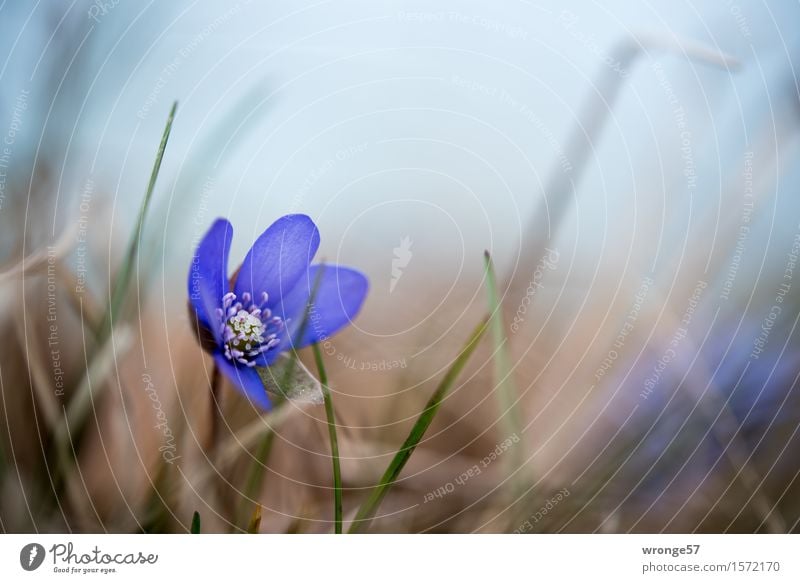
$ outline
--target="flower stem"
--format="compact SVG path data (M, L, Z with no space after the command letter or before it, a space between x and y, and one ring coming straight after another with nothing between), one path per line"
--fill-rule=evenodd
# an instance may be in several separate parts
M220 399L221 387L221 379L219 367L214 363L210 384L210 421L209 440L207 450L208 455L213 464L216 447L218 440L221 415Z
M330 392L327 375L319 345L316 342L312 347L320 378L321 387L323 395L328 427L333 468L334 490L334 510L335 534L342 534L342 487L340 461L334 409Z

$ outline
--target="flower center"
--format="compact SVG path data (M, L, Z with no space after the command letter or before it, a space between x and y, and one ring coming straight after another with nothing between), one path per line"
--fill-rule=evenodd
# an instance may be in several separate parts
M244 309L240 309L235 315L228 319L227 326L233 337L228 343L231 348L239 351L252 350L254 346L261 345L264 339L263 335L266 329L260 318Z
M254 303L248 293L242 294L241 301L237 301L237 295L228 292L223 298L223 308L218 311L222 320L221 329L223 339L225 356L230 360L235 361L250 367L256 366L258 357L278 345L280 341L278 335L284 324L280 317L273 317L270 310L265 307L267 300L267 293L262 294L262 300L260 304Z

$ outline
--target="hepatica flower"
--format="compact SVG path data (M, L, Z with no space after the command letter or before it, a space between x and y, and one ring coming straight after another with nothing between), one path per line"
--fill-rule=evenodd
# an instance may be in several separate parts
M699 351L690 342L683 346L683 352L666 367L654 388L644 400L640 394L666 347L656 344L646 347L636 367L619 367L621 397L608 408L608 416L621 426L619 435L636 447L624 465L630 483L637 484L630 493L635 499L648 505L666 495L673 495L684 501L695 494L712 471L726 472L725 454L731 447L744 448L746 454L773 476L782 472L792 475L796 470L795 458L784 454L787 437L795 430L800 409L800 354L797 337L793 337L793 317L773 325L766 349L754 358L754 341L762 332L762 321L746 319L740 323L738 314L730 323L720 319ZM703 407L697 406L702 394ZM637 407L635 414L630 413L635 403Z
M307 215L285 215L271 225L253 244L239 270L228 280L228 258L233 232L231 224L225 219L216 220L199 244L190 269L188 283L191 312L195 315L202 346L211 353L219 370L253 402L263 408L270 408L270 401L258 369L274 365L284 352L325 340L350 323L359 311L366 296L368 285L366 277L355 269L334 265L310 265L320 243L319 230Z

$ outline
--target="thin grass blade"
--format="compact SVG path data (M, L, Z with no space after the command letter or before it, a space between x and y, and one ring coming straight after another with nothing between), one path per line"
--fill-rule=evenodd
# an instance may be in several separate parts
M313 349L315 360L320 378L329 433L329 439L330 443L333 468L334 490L334 516L335 534L342 534L342 487L340 461L335 414L329 387L327 374L319 345L315 343Z
M486 285L493 347L494 375L496 386L496 393L501 417L502 439L514 436L520 437L520 443L512 449L512 453L507 459L509 475L515 476L514 491L519 495L524 489L520 482L523 477L521 469L525 460L521 437L522 429L521 412L518 404L519 395L513 379L512 361L500 303L494 266L490 254L486 250L485 255Z
M443 400L474 352L487 329L488 319L484 318L473 331L465 345L445 375L412 428L402 447L398 450L378 484L359 509L348 531L350 533L357 533L368 525L381 503L399 475L432 422Z
M86 372L77 389L66 408L65 422L73 433L80 433L91 409L88 405L93 402L92 390L97 395L106 383L99 377L92 377L91 372L97 369L93 361L104 355L109 349L118 353L120 348L116 344L116 339L111 333L119 315L119 311L130 283L146 216L171 130L177 106L176 101L170 111L156 156L154 165L137 220L137 224L128 246L127 254L105 312L103 324L100 328L97 340L98 351L87 365ZM66 437L65 428L58 427L54 438L59 455L68 450L67 446L63 441Z
M263 484L264 471L274 442L275 434L274 428L270 427L264 434L260 441L252 463L245 483L243 504L247 504L250 501L254 500L258 492L260 491Z
M120 353L119 338L112 334L114 322L117 318L131 279L145 219L170 133L177 105L175 101L168 117L149 182L140 208L136 227L129 243L127 254L106 310L103 322L97 340L97 351L87 364L86 371L64 413L63 422L58 425L54 433L53 438L61 470L66 474L72 467L72 448L69 440L71 434L80 435L90 412L95 398L106 384L105 379L112 369L108 364L109 359L113 361ZM97 375L98 371L102 371L102 375ZM98 365L98 359L103 364Z
M161 169L161 165L172 128L172 123L175 118L175 112L178 108L178 101L172 104L160 143L156 152L156 157L147 187L145 191L136 221L136 227L128 244L128 249L113 292L103 321L104 325L101 329L101 333L107 333L118 317L130 285L133 270L142 242L142 233L144 229L144 223L156 185L156 180Z
M104 324L101 328L101 334L108 334L115 320L118 316L128 290L141 243L141 238L144 228L145 221L161 166L178 104L174 102L168 116L164 131L157 152L150 178L139 211L135 229L128 244L125 259L118 275L104 319Z

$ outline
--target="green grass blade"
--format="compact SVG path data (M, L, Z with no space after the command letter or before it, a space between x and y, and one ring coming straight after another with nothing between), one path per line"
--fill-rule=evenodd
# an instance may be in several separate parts
M334 511L335 533L342 534L342 487L340 461L335 415L326 371L321 351L318 344L316 343L312 347L320 378L323 394L328 427L332 461L333 467L334 489Z
M266 431L259 444L244 487L244 505L255 499L263 484L264 471L274 442L275 434L274 429L270 427Z
M126 255L108 304L101 333L107 334L118 316L129 287L141 242L141 238L147 213L152 197L170 134L178 103L174 102L170 111L158 149L149 181L139 211L135 229L128 244Z
M200 534L201 530L201 519L198 511L194 511L191 523L190 532L192 534Z
M517 390L513 380L512 363L497 287L497 282L493 262L487 250L485 256L486 283L490 320L489 325L491 330L493 346L494 372L503 434L502 439L515 435L521 438L522 429L521 414L517 402L519 398ZM508 459L510 472L517 471L516 476L522 476L520 471L525 459L523 448L517 445ZM518 490L520 485L516 484Z
M359 509L348 531L350 533L356 533L369 524L377 509L394 483L432 422L443 400L474 352L488 327L487 319L483 319L471 334L468 341L461 351L428 401L424 409L412 428L407 438L392 460L377 486L373 490Z
M56 450L63 463L63 452L71 452L71 446L68 442L68 428L74 435L80 435L88 417L93 401L92 390L99 391L104 385L102 378L92 379L90 372L97 368L95 360L103 356L110 347L112 351L116 348L112 332L131 279L147 212L168 140L177 107L176 101L170 111L156 156L154 165L137 220L137 224L128 246L127 254L105 312L103 323L99 331L96 353L88 365L84 376L67 406L63 423L57 429L54 436Z

